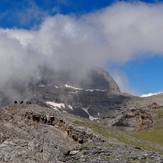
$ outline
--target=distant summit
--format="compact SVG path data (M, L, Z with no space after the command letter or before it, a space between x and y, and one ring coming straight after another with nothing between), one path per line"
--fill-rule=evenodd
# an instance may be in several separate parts
M120 90L118 86L114 80L111 77L108 72L107 72L101 68L95 67L90 69L86 72L83 72L83 71L79 69L72 70L64 70L56 71L46 67L42 68L40 73L41 79L37 82L41 85L47 85L47 84L51 85L52 83L58 85L58 86L62 86L66 84L71 85L75 87L79 87L83 89L99 89L106 90L110 92L120 92Z
M3 106L14 103L14 101L29 101L34 104L38 104L38 105L50 107L56 110L68 112L72 114L78 115L86 118L93 119L103 115L109 114L110 111L114 110L115 100L117 104L122 103L124 98L127 98L122 95L118 86L109 74L109 73L102 69L97 67L91 68L87 71L82 70L78 67L77 69L73 70L57 70L51 69L47 67L40 67L39 77L33 78L31 80L28 84L24 84L23 82L19 81L13 82L11 86L12 88L12 94L7 92L1 92L0 106Z

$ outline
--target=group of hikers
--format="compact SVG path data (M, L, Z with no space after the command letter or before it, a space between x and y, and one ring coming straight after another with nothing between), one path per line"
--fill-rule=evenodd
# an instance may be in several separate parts
M20 101L19 104L23 104L24 102L25 101ZM29 101L27 101L26 104L31 104L31 102ZM16 101L14 101L14 104L18 104L18 102Z

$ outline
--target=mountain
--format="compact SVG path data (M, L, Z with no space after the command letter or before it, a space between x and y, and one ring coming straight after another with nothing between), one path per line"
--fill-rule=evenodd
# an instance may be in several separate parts
M70 163L77 163L91 162L95 163L118 162L163 162L163 151L162 136L163 113L162 94L150 97L142 98L122 93L116 83L105 70L95 67L86 72L80 71L77 69L75 73L68 70L54 70L47 67L40 67L38 76L29 80L31 82L23 81L13 81L9 88L0 92L0 156L0 162L52 162L61 163L65 162Z
M84 117L89 118L89 116L96 116L94 117L103 116L108 112L109 113L113 109L114 111L115 100L117 104L122 103L124 100L129 98L128 96L121 94L118 86L115 81L111 78L107 72L100 68L95 67L94 69L90 69L85 76L81 78L81 73L78 74L78 76L73 76L70 72L64 71L55 71L46 67L42 67L44 68L40 68L40 75L38 79L33 79L26 85L18 81L12 84L12 90L13 94L12 97L10 92L9 95L5 92L1 92L1 106L5 106L5 105L13 103L15 101L30 101L35 104L39 104L39 105L52 107L57 110L65 111L70 113Z
M149 98L142 98L123 93L120 92L120 89L116 83L108 73L104 70L98 67L94 67L83 73L83 71L78 68L75 72L68 70L60 70L60 71L48 68L49 67L40 67L39 77L33 78L27 83L20 81L13 82L10 90L1 92L0 106L4 106L9 104L13 104L15 100L18 102L22 101L26 102L29 101L33 104L37 104L41 106L45 106L53 109L58 111L65 112L93 120L111 117L114 117L123 111L129 108L139 108L143 106L150 105L150 101Z

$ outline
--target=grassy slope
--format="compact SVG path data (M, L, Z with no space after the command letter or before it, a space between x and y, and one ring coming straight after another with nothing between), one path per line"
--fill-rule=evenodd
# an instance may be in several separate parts
M159 144L163 146L163 108L158 109L160 110L156 110L155 109L154 114L156 114L156 116L154 120L154 127L151 131L145 132L134 132L133 135L134 136L137 138L141 138L145 140L150 141L150 142Z
M99 134L106 138L106 139L113 138L114 138L123 143L136 146L146 150L154 151L163 153L163 109L159 109L161 110L155 110L156 115L157 115L155 119L155 128L148 132L136 132L132 133L118 130L118 129L108 127L103 125L96 122L92 122L87 120L81 121L76 121L75 120L74 125L83 126L89 128L98 134Z

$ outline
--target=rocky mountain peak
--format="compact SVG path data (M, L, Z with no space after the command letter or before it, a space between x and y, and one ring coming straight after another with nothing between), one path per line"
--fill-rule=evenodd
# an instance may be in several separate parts
M43 67L40 72L40 79L38 82L43 85L46 84L55 84L59 86L65 85L66 84L76 87L84 89L97 89L106 90L110 92L120 92L120 90L117 84L112 78L109 74L108 72L101 68L97 67L90 68L90 69L83 73L78 69L72 71L68 70L61 70L57 71L50 69L46 67Z

